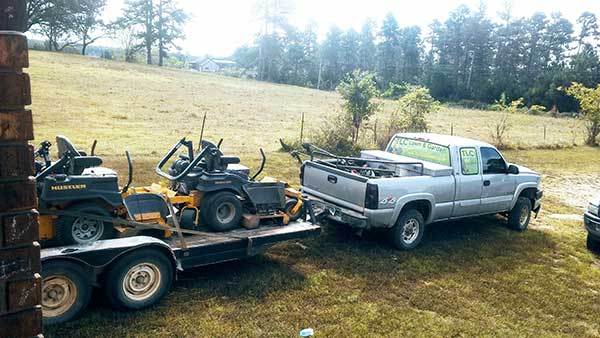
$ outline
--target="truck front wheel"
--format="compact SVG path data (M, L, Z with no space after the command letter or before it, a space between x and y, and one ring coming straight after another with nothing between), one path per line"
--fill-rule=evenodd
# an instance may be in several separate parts
M42 268L42 311L44 324L52 325L66 322L75 318L80 315L90 302L92 289L90 281L86 278L86 274L82 268L78 265L70 262L62 261L56 261L44 264Z
M148 307L156 303L165 296L170 288L173 278L173 266L168 258L163 254L155 250L144 249L132 252L122 257L111 267L106 276L104 289L108 300L113 307L121 310L130 309L135 310Z
M409 250L413 249L419 245L423 237L425 224L423 215L418 210L410 209L403 212L397 221L396 225L390 229L391 239L394 246L400 250Z
M508 225L511 229L519 231L523 231L527 229L531 217L531 213L532 205L530 199L526 197L520 196L515 205L508 215Z
M587 238L586 245L588 249L589 250L594 253L596 254L600 254L600 241L599 241L593 237L588 233Z

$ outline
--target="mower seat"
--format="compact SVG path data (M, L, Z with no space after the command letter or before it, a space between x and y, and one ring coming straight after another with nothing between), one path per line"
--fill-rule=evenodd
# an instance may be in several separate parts
M81 156L80 152L75 148L68 138L62 135L58 135L56 138L56 143L58 151L58 157L61 158L65 155L66 152L70 152L73 156Z
M70 174L75 175L81 175L85 169L96 167L99 167L103 163L101 158L94 156L80 156L72 158L71 163L71 170Z

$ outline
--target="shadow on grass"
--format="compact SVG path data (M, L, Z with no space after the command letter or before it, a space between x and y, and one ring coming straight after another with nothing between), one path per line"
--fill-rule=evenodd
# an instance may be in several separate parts
M225 304L236 304L243 306L260 303L269 304L268 298L290 293L303 293L310 283L306 278L325 271L333 272L326 277L335 279L324 284L344 288L356 287L356 283L364 283L362 287L365 299L389 300L392 304L410 299L418 303L415 307L427 310L434 306L415 298L407 291L397 289L399 285L413 285L418 282L450 279L476 285L479 278L490 279L508 273L520 266L519 262L534 263L543 259L539 252L555 250L556 245L548 235L540 231L531 230L521 233L512 231L503 226L502 220L494 217L481 218L436 224L429 226L422 243L416 250L404 252L393 249L388 241L386 231L365 232L361 238L345 226L331 223L324 225L322 235L318 238L302 241L302 246L291 243L275 246L267 254L240 261L231 262L190 270L182 273L168 296L159 304L145 311L129 312L113 312L103 301L102 295L97 293L92 304L81 320L65 324L59 328L52 328L48 333L57 335L66 334L82 325L96 332L99 325L114 325L118 327L127 327L141 318L145 321L144 327L149 329L153 318L163 318L168 313L181 316L181 311L191 308L207 309ZM430 289L423 289L425 299ZM453 310L436 309L441 312Z

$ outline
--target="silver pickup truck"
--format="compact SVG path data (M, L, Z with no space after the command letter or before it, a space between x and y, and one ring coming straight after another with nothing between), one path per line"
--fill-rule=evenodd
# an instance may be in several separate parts
M422 239L426 224L436 222L489 214L504 213L507 217L509 227L521 231L527 229L532 211L538 214L543 193L540 184L540 175L527 168L508 163L495 147L487 143L459 137L425 133L395 134L384 151L369 150L361 152L360 158L336 156L321 150L311 152L311 160L305 161L301 168L302 191L314 201L315 208L328 218L360 229L390 228L390 238L396 248L405 250L415 248Z

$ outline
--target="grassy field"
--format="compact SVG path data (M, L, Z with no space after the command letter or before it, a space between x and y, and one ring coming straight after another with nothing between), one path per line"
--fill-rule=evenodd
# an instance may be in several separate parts
M587 177L593 184L586 194L599 190L600 149L581 147L559 150L508 150L509 159L543 172L546 195L542 214L525 234L509 231L498 218L492 217L430 226L421 248L411 252L397 252L386 243L384 233L369 233L360 239L344 228L326 225L320 238L277 246L267 254L240 262L223 264L186 273L162 303L146 311L117 313L106 306L98 294L91 309L79 320L61 326L46 328L46 336L227 336L296 336L301 328L312 327L321 336L600 336L600 260L585 249L585 234L580 221L565 221L551 217L555 214L581 214L581 204L578 192L572 185L576 178ZM277 152L279 137L297 137L299 116L305 112L309 132L318 128L322 120L340 108L336 94L299 88L56 54L32 52L31 59L36 140L51 139L62 132L83 148L98 138L98 153L106 159L107 165L125 173L124 149L130 149L135 159L135 184L146 184L156 179L152 169L161 155L182 136L198 137L202 114L208 111L207 136L213 139L225 138L225 152L238 154L254 169L258 164L258 147L265 147L269 160L265 173L297 183L298 166L288 155ZM572 143L570 120L515 115L511 143L525 147ZM489 127L498 117L497 113L445 108L430 118L434 131L447 132L452 122L456 134L489 139ZM542 125L548 125L548 136L544 143ZM386 110L393 109L394 102L385 102Z

